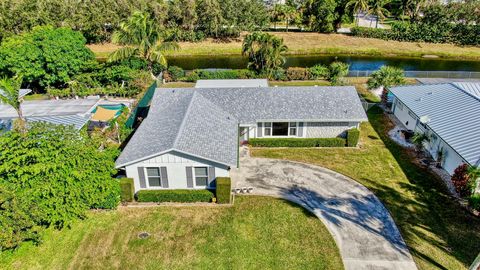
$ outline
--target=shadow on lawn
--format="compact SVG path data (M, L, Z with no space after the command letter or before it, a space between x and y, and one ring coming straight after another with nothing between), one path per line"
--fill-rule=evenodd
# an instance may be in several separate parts
M362 179L367 182L372 182L369 186L382 200L394 214L397 223L407 243L412 243L410 247L413 255L441 269L447 269L431 254L425 254L415 248L416 238L424 239L454 257L466 266L471 264L480 249L480 220L474 217L461 208L448 193L446 186L437 176L413 163L412 158L406 150L388 138L387 133L391 123L380 108L373 108L368 113L370 123L378 134L385 145L394 157L408 179L410 183L401 183L399 187L414 195L410 198L402 195L396 190L388 186L369 179Z

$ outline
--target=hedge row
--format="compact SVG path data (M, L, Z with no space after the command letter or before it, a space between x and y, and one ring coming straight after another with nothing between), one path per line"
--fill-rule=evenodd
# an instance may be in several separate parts
M358 129L354 128L347 130L347 146L350 147L356 147L358 143L360 136L360 132Z
M391 29L383 29L360 27L356 27L352 28L352 35L360 37L371 38L376 38L386 40L406 41L417 42L446 43L451 43L463 45L480 45L480 25L469 25L457 24L447 28L443 26L433 25L424 23L416 24L405 22L396 22L392 24Z
M279 69L275 71L273 75L268 76L264 74L258 74L253 71L246 69L218 70L214 71L210 70L203 70L199 69L193 71L187 75L185 71L179 67L175 66L171 66L164 74L164 79L168 82L178 81L195 82L200 79L204 80L215 79L245 79L268 78L276 80L286 80L290 81L295 80L308 80L327 79L329 74L329 67L320 64L309 68L297 67L290 67L286 69Z
M255 138L249 140L249 144L254 147L345 147L347 141L343 138Z
M231 191L232 187L231 183L231 179L227 177L217 177L216 180L216 194L217 202L221 204L226 203L230 203L231 201Z
M121 202L132 202L134 199L134 183L132 178L121 178L119 182L120 187L121 191Z
M214 195L211 191L207 190L142 190L137 193L137 202L178 202L182 203L201 202L211 202Z

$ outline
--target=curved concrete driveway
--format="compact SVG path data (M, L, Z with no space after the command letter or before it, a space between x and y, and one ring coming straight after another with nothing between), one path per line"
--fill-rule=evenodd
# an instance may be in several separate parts
M335 172L316 166L288 161L258 158L241 157L240 169L232 169L231 176L237 188L253 187L253 194L281 197L297 203L313 212L326 226L334 238L340 250L345 269L417 269L415 264L395 224L388 211L374 194L366 188L353 180Z

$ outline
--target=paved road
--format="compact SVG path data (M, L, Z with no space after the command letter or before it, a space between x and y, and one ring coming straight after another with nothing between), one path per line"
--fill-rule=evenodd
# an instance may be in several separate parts
M345 268L358 270L367 269L417 269L415 264L395 224L388 211L373 193L353 180L342 175L321 167L288 161L257 158L251 158L242 149L240 169L232 169L231 176L237 188L253 187L253 194L274 196L283 198L297 203L313 212L326 226L334 238L339 248Z

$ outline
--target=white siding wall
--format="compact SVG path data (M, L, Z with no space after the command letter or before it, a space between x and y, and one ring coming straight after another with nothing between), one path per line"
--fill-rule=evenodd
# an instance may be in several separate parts
M444 156L442 166L450 175L453 175L455 169L462 164L466 162L448 145L440 138L438 136L436 140L432 138L430 142L425 144L426 148L436 161L439 149L443 149ZM421 131L418 128L417 131Z
M411 115L415 115L414 114L410 112L408 108L401 103L398 99L394 99L393 111L394 109L394 114L401 123L409 130L414 130L416 125L417 120L416 116L415 118Z
M348 129L354 128L358 127L358 123L348 122L307 122L305 126L306 136L308 138L330 138L342 136L345 136Z
M167 172L169 185L169 189L187 189L186 167L215 167L215 177L229 177L229 170L224 166L192 157L179 153L171 152L143 161L127 166L126 167L126 176L134 179L135 192L141 190L139 177L138 174L138 167L167 167ZM155 188L159 190L163 188Z

